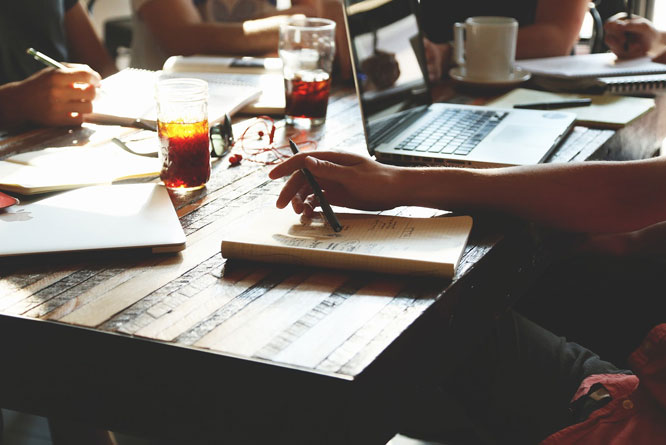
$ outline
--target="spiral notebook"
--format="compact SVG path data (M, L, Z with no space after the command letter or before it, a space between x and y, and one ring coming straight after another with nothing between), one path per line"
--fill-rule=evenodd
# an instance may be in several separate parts
M666 64L653 62L649 57L644 57L626 60L620 60L612 53L598 53L581 55L541 58L516 61L516 66L532 73L531 84L551 91L575 91L580 92L630 94L635 93L648 93L666 89Z
M104 79L101 86L99 93L93 103L93 113L84 116L85 120L90 123L129 126L138 126L142 128L156 128L156 120L155 85L157 80L182 77L191 77L205 80L208 84L209 91L208 112L208 119L210 123L218 123L224 119L225 114L232 115L245 106L257 100L261 93L259 88L227 79L213 73L169 73L131 68L126 68L115 74ZM144 126L136 124L138 118Z

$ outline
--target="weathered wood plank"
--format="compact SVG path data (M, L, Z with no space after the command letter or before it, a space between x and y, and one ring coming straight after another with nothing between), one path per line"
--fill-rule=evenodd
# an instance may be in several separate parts
M392 338L400 333L409 326L414 319L435 301L435 293L428 293L420 296L410 289L406 289L402 291L374 316L370 319L346 341L330 354L320 363L316 365L316 369L323 371L340 373L345 365L353 366L354 362L360 365L366 364L361 358L369 350L378 353L389 344L378 344L373 348L367 348L380 334L383 338ZM353 369L354 375L362 369Z
M274 339L276 335L293 324L306 313L330 296L333 290L343 285L347 277L344 273L336 273L316 272L296 286L288 285L278 286L265 293L273 291L278 294L275 302L267 309L260 312L232 331L234 335L229 335L227 328L219 323L219 327L211 330L194 343L195 346L251 357L256 351Z
M7 308L15 304L30 297L36 293L50 286L73 273L78 269L75 268L66 268L57 272L42 274L38 274L38 277L31 274L27 277L27 280L19 280L19 278L6 278L0 281L0 311L4 311Z
M317 316L318 306L302 317L297 322L307 327L299 337L274 355L266 352L272 352L272 348L259 351L256 356L278 362L292 364L309 368L314 368L345 341L350 337L378 312L386 306L405 285L405 280L386 278L362 287L355 294L339 302L334 309L322 317Z
M135 335L168 341L172 340L197 324L210 315L218 310L239 294L265 277L268 271L261 268L237 282L230 283L224 280L220 280L209 287L192 296L192 297L161 316L157 316L155 320L134 333Z

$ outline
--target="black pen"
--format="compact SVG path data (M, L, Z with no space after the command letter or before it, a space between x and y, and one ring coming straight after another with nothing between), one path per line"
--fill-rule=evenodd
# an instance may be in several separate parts
M626 0L626 8L627 20L632 20L633 1L634 0ZM630 33L625 33L624 51L628 51L629 49L629 45Z
M521 109L527 109L548 110L575 107L589 106L593 101L589 98L581 98L579 99L573 99L563 100L548 102L542 102L519 104L515 104L512 108Z
M318 199L324 215L329 224L335 232L341 232L342 227L332 209L324 197L322 190L312 174L308 169L302 167L301 171L310 185L314 193ZM293 154L298 154L299 152L297 145L289 138L289 144Z

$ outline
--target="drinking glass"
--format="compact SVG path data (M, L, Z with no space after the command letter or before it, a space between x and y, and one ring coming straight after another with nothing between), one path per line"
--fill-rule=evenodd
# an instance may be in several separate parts
M285 86L285 96L286 100L285 117L287 124L295 125L307 128L323 124L325 120L331 83L331 76L333 61L335 53L335 23L331 20L320 18L295 17L280 26L279 48L279 55L282 61Z
M208 84L204 80L188 78L178 78L158 81L156 90L158 133L160 144L159 157L161 164L160 178L167 188L182 191L195 190L204 187L210 177L211 168L207 109L208 95Z

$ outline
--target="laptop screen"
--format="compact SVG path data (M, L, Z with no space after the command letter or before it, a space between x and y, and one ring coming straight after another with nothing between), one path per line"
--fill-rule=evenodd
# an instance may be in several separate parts
M372 150L376 145L373 140L381 132L378 121L387 116L392 116L399 112L429 105L431 100L424 57L423 42L415 13L416 3L410 0L346 0L346 12L351 54L354 60L354 73L368 145Z

